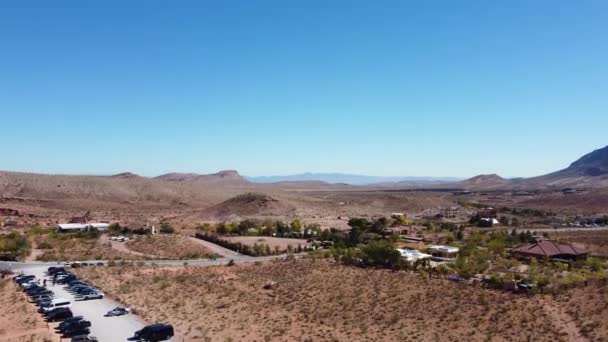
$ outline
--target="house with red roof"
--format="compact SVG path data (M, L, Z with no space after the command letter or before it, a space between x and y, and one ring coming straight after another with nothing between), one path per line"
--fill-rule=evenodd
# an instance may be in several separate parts
M543 240L535 243L520 246L511 250L511 254L515 257L529 259L534 258L541 259L552 259L575 260L586 259L590 252L590 251L584 249L570 244L562 244L549 240Z

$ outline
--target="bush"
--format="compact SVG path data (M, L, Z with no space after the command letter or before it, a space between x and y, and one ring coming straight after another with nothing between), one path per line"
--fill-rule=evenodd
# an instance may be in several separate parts
M12 233L0 235L0 260L16 260L24 257L29 254L30 250L30 245L26 237L17 233L13 232Z
M170 224L166 223L162 223L160 229L160 233L167 234L171 234L175 233L175 230Z

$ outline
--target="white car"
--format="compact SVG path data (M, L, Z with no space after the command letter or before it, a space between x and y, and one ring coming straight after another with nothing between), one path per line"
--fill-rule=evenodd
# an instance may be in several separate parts
M98 299L102 299L104 296L103 292L99 291L92 293L83 295L82 298L84 300Z

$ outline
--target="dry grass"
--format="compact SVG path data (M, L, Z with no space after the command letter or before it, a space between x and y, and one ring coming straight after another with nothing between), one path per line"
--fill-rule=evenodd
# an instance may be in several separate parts
M213 255L207 249L200 245L189 240L187 237L179 235L172 235L158 234L153 236L149 235L137 237L126 244L127 248L134 251L148 255L170 259L194 259L207 258Z
M298 245L303 248L309 244L306 239L278 238L274 237L260 236L234 236L232 237L225 237L221 238L232 242L238 242L244 245L254 246L254 244L263 245L267 245L274 251L276 247L281 251L286 251L290 245L294 249L296 249Z
M585 287L573 289L557 297L560 307L571 316L583 335L592 341L608 341L608 286L604 283L595 283Z
M0 341L21 342L39 342L56 341L56 338L47 327L46 323L42 320L41 315L37 313L33 304L29 304L25 296L13 285L11 280L3 278L0 282Z
M583 245L595 254L604 256L608 256L608 230L598 230L594 231L580 231L554 232L549 233L551 238L560 241L582 244Z
M37 256L37 260L46 261L50 261L103 260L127 260L142 259L142 257L135 255L119 251L112 248L110 243L101 243L95 239L83 239L75 238L63 240L47 238L52 248L43 250L42 253Z
M79 269L78 273L134 308L148 321L168 321L175 326L179 334L192 339L211 341L460 341L566 341L568 334L563 325L543 310L551 298L539 296L530 298L452 283L442 279L426 279L419 274L378 270L368 270L341 266L321 260L296 260L253 265L240 265L229 267L127 268ZM267 289L269 282L277 283Z

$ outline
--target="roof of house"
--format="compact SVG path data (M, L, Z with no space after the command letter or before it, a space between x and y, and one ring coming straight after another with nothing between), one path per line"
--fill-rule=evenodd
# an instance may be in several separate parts
M553 241L548 240L544 240L531 244L524 245L513 249L512 251L515 252L551 257L561 255L574 255L572 256L588 254L589 251L583 249L569 244L559 244Z
M402 258L407 260L408 261L413 261L430 258L433 256L426 254L414 249L397 249L397 250L401 255Z
M59 224L58 227L63 230L76 229L83 229L91 227L101 229L110 227L109 226L109 224L105 223L88 223L84 224L76 223L69 223L67 224Z
M427 249L430 251L436 251L448 253L455 253L459 252L459 248L457 247L450 246L444 245L432 245Z

